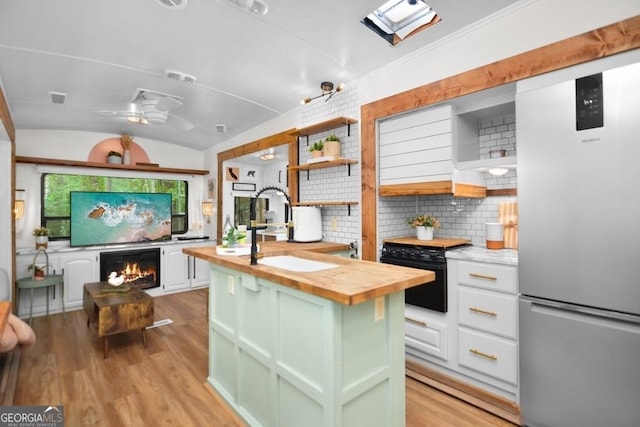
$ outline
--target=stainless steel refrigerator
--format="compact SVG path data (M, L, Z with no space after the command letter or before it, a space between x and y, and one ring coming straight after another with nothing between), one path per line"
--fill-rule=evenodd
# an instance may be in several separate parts
M640 50L582 65L519 83L516 100L519 224L519 275L520 403L524 424L531 426L564 426L597 427L640 426Z

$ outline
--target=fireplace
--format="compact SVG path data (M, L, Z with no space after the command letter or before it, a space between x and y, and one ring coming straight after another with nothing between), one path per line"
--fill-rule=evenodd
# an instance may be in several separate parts
M118 276L124 275L125 283L132 287L139 289L146 289L160 287L160 248L152 249L140 249L123 251L107 252L100 253L100 280L103 281L107 280L111 272L116 272Z

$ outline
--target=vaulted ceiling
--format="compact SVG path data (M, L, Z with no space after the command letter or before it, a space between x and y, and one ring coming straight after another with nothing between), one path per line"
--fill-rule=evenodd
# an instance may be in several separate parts
M68 0L57 2L46 0L3 0L0 4L0 78L16 129L55 129L92 131L117 134L125 133L203 150L299 106L300 100L321 94L321 81L353 82L376 69L425 47L513 4L516 0L433 0L429 2L443 21L392 47L359 22L383 2L367 0L326 0L320 1L262 0L268 7L268 14L258 15L233 5L229 0ZM139 88L168 95L180 101L172 104L167 119L156 124L132 124L123 117ZM167 77L167 70L177 71L176 77L196 77L192 83ZM62 104L52 102L51 92L64 95ZM251 3L255 0L235 0Z

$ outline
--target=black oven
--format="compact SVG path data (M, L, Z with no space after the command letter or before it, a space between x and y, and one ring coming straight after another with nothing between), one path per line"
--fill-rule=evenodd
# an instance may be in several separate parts
M389 243L385 242L381 252L380 262L395 265L433 271L435 275L435 281L413 287L405 290L405 303L416 306L441 312L447 312L447 266L445 253L448 248L442 247L430 247L430 245Z

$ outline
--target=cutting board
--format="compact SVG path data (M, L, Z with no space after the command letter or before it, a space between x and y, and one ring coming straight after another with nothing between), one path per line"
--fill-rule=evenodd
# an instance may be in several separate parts
M517 202L513 202L511 203L500 203L498 207L498 222L504 224L504 248L517 249L518 245L518 213Z
M444 248L449 248L471 243L471 240L466 239L452 238L438 238L431 240L418 240L416 236L407 236L401 237L384 239L384 243L391 243L413 245L429 247Z

